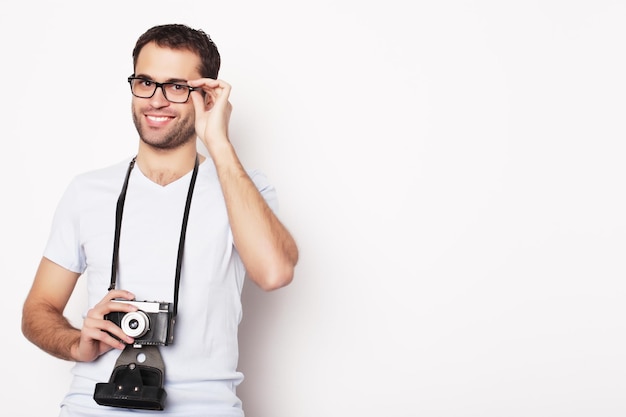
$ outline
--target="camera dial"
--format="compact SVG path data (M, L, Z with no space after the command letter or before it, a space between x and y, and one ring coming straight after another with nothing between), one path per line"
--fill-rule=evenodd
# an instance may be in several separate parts
M122 318L120 324L121 329L123 330L125 334L131 337L138 338L144 335L149 329L149 319L147 315L142 311L138 310L133 312L126 313Z

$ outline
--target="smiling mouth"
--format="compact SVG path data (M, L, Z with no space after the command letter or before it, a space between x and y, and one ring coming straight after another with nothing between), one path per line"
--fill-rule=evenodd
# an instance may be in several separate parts
M152 121L157 122L163 122L168 120L172 118L168 116L151 116L147 115L146 118Z

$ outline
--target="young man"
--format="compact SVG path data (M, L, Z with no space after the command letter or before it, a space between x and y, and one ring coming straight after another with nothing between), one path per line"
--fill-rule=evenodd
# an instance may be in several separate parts
M236 370L238 357L237 330L241 317L240 297L245 275L266 291L290 284L299 253L292 237L275 215L276 194L261 173L245 171L228 138L230 85L218 78L220 58L217 48L204 32L181 25L162 25L151 28L139 38L133 51L134 73L129 79L132 95L132 116L140 137L136 156L110 167L77 176L68 187L56 211L47 246L23 308L22 333L43 350L59 358L76 362L72 385L61 405L60 416L113 416L136 415L137 402L123 402L134 397L107 393L110 398L97 402L96 386L110 381L113 389L128 389L126 375L132 376L141 359L120 362L123 354L155 349L164 366L163 393L156 395L165 409L153 415L189 416L244 416L235 391L243 376ZM73 328L62 314L80 276L87 280L88 309L81 329ZM149 329L148 336L133 332L136 326L138 315L152 305L169 306L163 311L149 313L144 326ZM140 391L144 385L160 385L142 373L139 380L131 380L131 390ZM199 136L208 151L209 159L197 153L196 140ZM155 327L174 330L161 337ZM114 377L114 369L124 370ZM119 302L133 299L140 303ZM158 317L162 324L150 322Z

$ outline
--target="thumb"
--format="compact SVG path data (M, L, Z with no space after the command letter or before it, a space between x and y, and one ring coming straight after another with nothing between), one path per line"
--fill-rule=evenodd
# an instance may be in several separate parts
M194 106L195 111L196 119L199 119L210 107L210 103L206 103L206 93L203 93L201 89L198 91L193 91L191 94L191 99Z

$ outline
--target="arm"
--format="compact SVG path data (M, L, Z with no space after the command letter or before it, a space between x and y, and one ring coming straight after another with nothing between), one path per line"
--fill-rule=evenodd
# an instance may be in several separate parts
M264 290L272 290L290 284L298 258L298 250L294 239L270 208L242 166L228 137L228 125L232 107L228 99L230 92L230 85L220 80L203 79L190 81L189 85L202 88L206 95L204 100L199 92L191 93L196 112L196 131L208 150L215 164L226 203L230 223L235 244L250 278Z
M104 320L104 315L111 311L135 311L135 307L128 308L122 303L111 303L111 299L117 297L132 299L134 295L122 290L110 291L104 299L88 312L81 331L72 326L62 314L74 289L80 274L67 270L44 257L41 261L32 286L23 306L22 323L22 331L26 338L46 352L61 359L76 361L91 361L112 348L124 349L125 345L106 332L110 332L130 343L132 339L125 335L120 328L108 320Z

